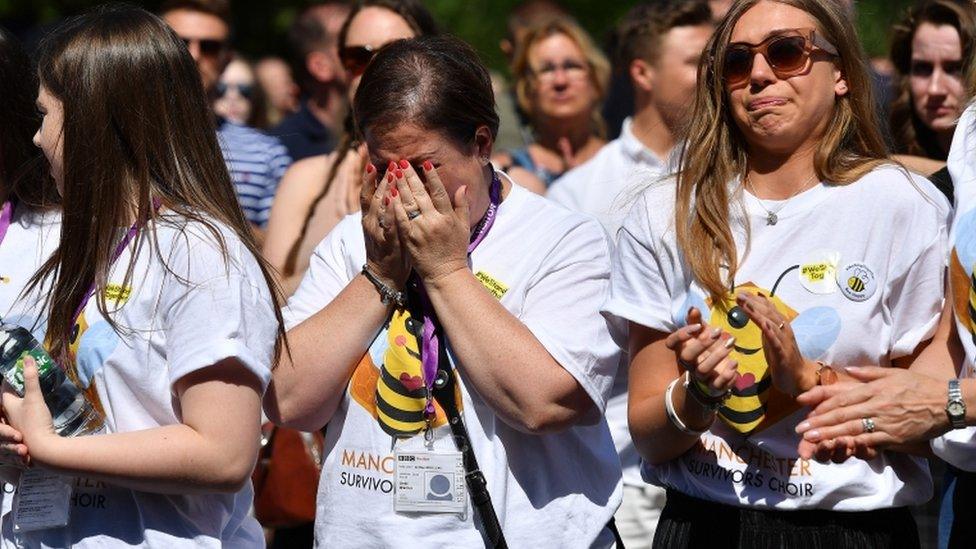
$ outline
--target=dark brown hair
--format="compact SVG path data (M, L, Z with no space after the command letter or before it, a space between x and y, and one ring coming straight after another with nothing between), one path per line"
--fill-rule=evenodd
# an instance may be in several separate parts
M944 160L949 152L942 149L935 133L923 123L915 111L910 86L910 78L912 54L912 41L917 30L924 22L938 26L947 25L955 28L959 36L962 55L962 71L961 80L965 80L967 65L973 61L974 45L976 38L976 19L973 14L973 3L950 0L923 0L908 10L905 18L893 28L890 57L898 73L898 95L891 103L890 116L891 132L894 139L896 152ZM963 86L969 92L969 81L964 81Z
M218 17L229 27L231 26L231 9L229 0L168 0L163 2L158 12L161 16L173 11L184 10L198 12L209 14Z
M616 48L614 54L614 61L617 67L624 69L636 58L652 63L658 60L661 38L673 28L687 26L712 25L712 12L706 0L656 0L652 2L644 2L631 9L624 17L615 32Z
M482 126L488 126L493 138L497 136L499 122L488 72L475 51L463 41L447 36L434 36L397 41L384 48L372 61L364 74L354 99L353 110L357 126L363 134L381 135L405 123L413 123L427 130L440 133L459 145L466 146L474 142L476 130Z
M45 171L41 152L34 146L32 139L40 124L40 118L35 103L37 92L37 74L28 56L19 42L9 31L0 26L0 106L0 162L0 187L20 203L34 209L46 209L56 205L58 201L56 187Z
M359 12L368 7L384 8L402 17L417 36L436 35L438 30L431 13L417 0L360 0L352 8L339 33L339 47L345 46L349 27L352 21ZM343 132L337 147L335 160L328 171L325 183L319 193L311 203L305 216L299 235L286 256L282 274L288 276L295 273L299 251L317 207L327 194L331 187L340 167L348 153L356 146L358 138L350 111L344 120Z
M52 280L47 331L53 357L63 360L67 357L66 344L72 329L73 314L93 283L97 304L114 329L121 330L106 313L106 287L119 228L129 225L134 215L139 219L158 219L152 200L159 200L164 207L210 230L227 259L227 245L216 224L227 226L256 259L277 304L280 293L244 219L219 148L212 116L195 64L178 36L160 19L142 9L112 5L69 20L43 42L38 62L41 85L63 105L63 216L60 246L32 279L30 289ZM136 254L147 241L156 242L150 230L141 231L132 244ZM281 312L274 307L279 326L275 349L276 361L284 341ZM124 277L127 285L133 276L131 262ZM158 248L153 251L165 266L167 260Z

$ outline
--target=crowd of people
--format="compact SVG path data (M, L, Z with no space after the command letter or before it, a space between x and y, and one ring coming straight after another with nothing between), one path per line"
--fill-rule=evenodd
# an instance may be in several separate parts
M976 6L970 0L916 0L891 35L890 60L867 59L855 29L854 3L842 0L657 0L638 3L621 20L606 51L553 0L527 0L512 10L502 47L512 81L488 69L471 46L445 32L420 0L322 0L298 12L287 34L294 59L249 59L235 50L228 0L167 0L157 12L108 4L62 22L30 53L0 26L0 481L0 547L432 547L907 548L926 546L912 510L935 498L941 502L938 547L969 547L976 541L976 403ZM70 437L63 419L84 410L86 434Z

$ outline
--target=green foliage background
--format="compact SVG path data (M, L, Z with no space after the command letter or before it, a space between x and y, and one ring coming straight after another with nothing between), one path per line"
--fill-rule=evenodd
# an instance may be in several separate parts
M511 8L521 0L426 0L425 4L430 8L443 28L473 44L492 67L502 69L503 61L497 45L505 33L505 20ZM284 32L292 18L309 1L297 0L233 0L237 47L244 53L253 56L269 53L286 54ZM0 22L20 34L26 33L39 24L49 24L64 16L78 13L101 2L90 0L0 0ZM859 0L858 5L858 26L867 51L873 56L885 55L887 51L887 37L891 24L900 17L912 0ZM561 3L570 10L598 41L603 42L617 21L637 2L616 0L565 0ZM158 6L159 0L131 2L153 10Z

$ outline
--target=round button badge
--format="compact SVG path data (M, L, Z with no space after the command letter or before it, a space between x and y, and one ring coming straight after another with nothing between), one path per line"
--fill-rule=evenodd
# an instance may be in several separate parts
M862 302L870 298L875 292L877 288L877 283L874 272L865 264L861 262L854 262L848 264L837 272L837 283L844 296L853 301Z

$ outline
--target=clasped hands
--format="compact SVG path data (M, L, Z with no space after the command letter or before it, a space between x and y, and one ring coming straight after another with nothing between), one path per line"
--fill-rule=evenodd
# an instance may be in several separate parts
M739 292L736 296L735 305L761 331L763 351L773 383L777 390L788 395L795 395L816 385L816 364L804 358L800 353L795 336L787 320L775 307L770 299L760 293ZM703 390L707 390L711 395L719 395L731 390L739 379L738 362L729 356L735 348L735 337L719 328L711 327L704 322L701 312L693 306L688 312L686 325L669 335L666 340L666 346L675 353L677 363L690 374ZM750 329L744 325L741 329Z
M431 161L425 161L422 167L423 181L415 168L406 159L389 163L383 176L371 162L366 166L360 199L363 216L362 221L367 253L367 265L378 278L393 288L403 288L411 269L415 270L424 282L433 282L459 270L468 268L467 251L470 231L467 186L461 186L455 191L453 203Z

